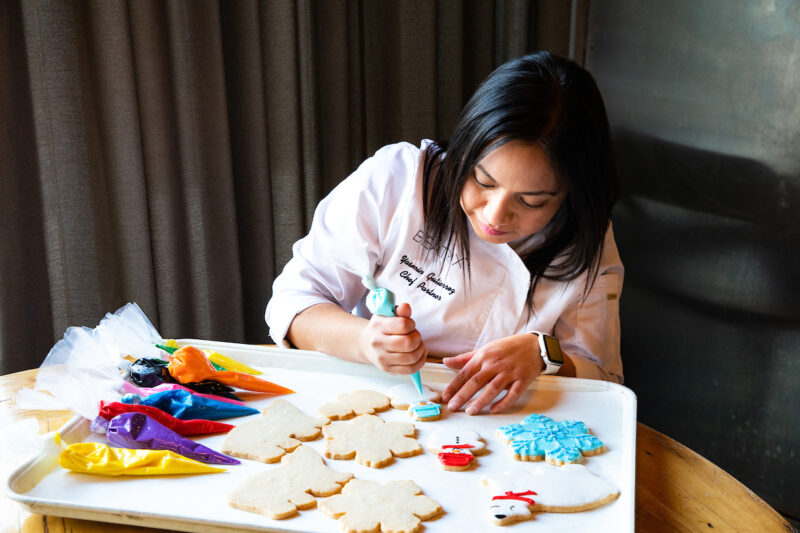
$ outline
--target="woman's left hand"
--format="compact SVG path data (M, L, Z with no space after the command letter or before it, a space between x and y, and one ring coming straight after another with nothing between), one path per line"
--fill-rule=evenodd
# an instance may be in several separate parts
M508 393L490 408L490 413L499 413L511 407L543 369L543 362L539 355L538 340L536 334L524 333L507 337L492 341L473 351L443 359L445 366L460 370L442 394L442 401L447 402L449 411L456 411L468 402L465 412L470 415L475 415L488 405L504 390ZM484 388L480 395L469 401L481 388Z

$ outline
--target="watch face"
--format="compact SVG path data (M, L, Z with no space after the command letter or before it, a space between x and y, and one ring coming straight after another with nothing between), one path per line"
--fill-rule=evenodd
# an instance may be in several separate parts
M553 363L559 364L563 364L563 356L558 339L554 337L548 335L544 335L544 340L548 357Z

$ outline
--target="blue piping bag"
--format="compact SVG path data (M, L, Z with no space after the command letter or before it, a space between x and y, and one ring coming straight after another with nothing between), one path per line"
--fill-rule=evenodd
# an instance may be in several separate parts
M394 295L390 290L377 286L371 275L367 275L362 278L363 285L370 290L366 299L366 307L374 314L391 317L395 315L395 310ZM423 395L420 372L418 371L410 376L421 398L423 398Z
M166 412L176 418L184 420L195 419L216 420L261 413L258 409L193 395L183 389L177 389L157 393L144 397L134 394L127 394L122 397L121 403L136 404L153 406Z

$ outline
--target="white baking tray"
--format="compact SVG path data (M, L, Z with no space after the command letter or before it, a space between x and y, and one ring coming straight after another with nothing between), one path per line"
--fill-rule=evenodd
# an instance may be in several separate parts
M443 516L423 523L425 532L538 530L552 532L634 532L636 396L623 386L600 381L543 376L535 380L514 411L500 415L453 413L445 412L440 421L416 423L417 437L424 449L429 433L443 425L476 430L486 441L489 454L477 457L478 467L465 473L441 470L435 455L427 451L412 458L399 458L385 468L373 469L349 460L325 460L333 470L351 472L358 478L379 481L410 479L444 508ZM29 459L12 473L7 480L7 495L35 513L185 531L263 531L319 533L340 531L340 524L315 508L301 511L294 518L275 520L229 507L225 500L234 487L251 474L280 467L280 463L266 464L245 460L229 468L227 473L206 475L114 478L73 473L60 468L53 457L37 456ZM481 475L499 473L510 468L532 468L536 463L517 462L496 435L497 426L518 422L533 411L557 419L581 420L607 445L606 453L586 458L586 468L620 488L620 499L600 509L572 514L538 513L533 520L510 526L494 526L489 520L488 507L491 494L480 482ZM283 396L307 414L314 415L318 407L343 393L361 388L385 392L395 384L409 382L409 377L388 375L371 366L345 362L314 352L180 338L179 343L217 351L263 370L264 378L295 390L295 394ZM103 439L89 431L88 421L77 416L59 430L65 443ZM429 363L422 370L423 383L441 391L455 374L441 364ZM248 405L262 409L272 401L272 397L245 394ZM385 420L411 421L407 412L391 409L378 415ZM218 435L195 439L218 451L224 436ZM324 439L303 443L324 455ZM250 418L242 417L225 421L236 424Z

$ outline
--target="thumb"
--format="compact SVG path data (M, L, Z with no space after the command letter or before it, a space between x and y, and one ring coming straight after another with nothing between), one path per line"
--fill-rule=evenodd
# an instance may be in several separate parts
M398 317L411 318L411 306L407 303L401 303L395 307L395 315Z

